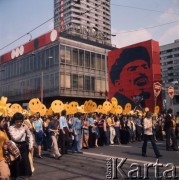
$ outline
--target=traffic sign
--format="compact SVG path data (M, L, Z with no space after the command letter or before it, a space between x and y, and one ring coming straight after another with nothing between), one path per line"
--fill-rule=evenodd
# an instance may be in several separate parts
M173 99L174 95L174 87L170 86L168 88L168 94L171 99Z
M161 91L162 87L162 86L159 82L155 82L153 86L154 90L154 96L157 97L158 97Z

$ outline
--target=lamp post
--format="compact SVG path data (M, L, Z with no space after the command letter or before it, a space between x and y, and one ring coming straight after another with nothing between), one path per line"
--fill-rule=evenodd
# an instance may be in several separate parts
M43 103L44 91L44 72L42 69L41 74L41 84L40 95L41 103ZM49 56L48 59L53 59L53 57L51 56Z

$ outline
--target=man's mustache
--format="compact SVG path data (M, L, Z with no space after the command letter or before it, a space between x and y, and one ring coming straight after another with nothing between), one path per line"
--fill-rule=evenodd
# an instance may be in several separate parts
M143 73L139 73L139 78L138 76L135 80L134 78L134 84L138 86L142 86L146 85L148 81L148 77L144 74Z

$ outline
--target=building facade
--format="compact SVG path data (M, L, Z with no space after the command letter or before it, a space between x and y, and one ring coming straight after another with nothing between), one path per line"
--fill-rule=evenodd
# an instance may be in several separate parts
M79 0L81 1L75 0L54 0L54 26L55 28L60 27L61 32L65 32L71 34L87 39L109 45L111 44L111 23L110 4L110 0L99 0L101 1L93 0Z
M10 52L5 54L0 57L0 87L1 85L0 96L7 96L10 102L27 102L33 98L40 98L45 104L49 104L55 99L60 99L65 102L69 102L73 100L83 103L87 99L92 99L102 101L106 98L106 91L108 91L107 66L107 54L109 49L111 48L91 41L82 39L75 37L58 37L59 33L56 29L35 39L30 42L15 49Z
M174 88L175 95L173 101L175 112L178 111L179 111L179 40L175 40L174 42L166 45L160 46L161 67L162 73L163 91L163 105L167 108L171 107L171 101L168 95L167 89L169 86L173 86Z

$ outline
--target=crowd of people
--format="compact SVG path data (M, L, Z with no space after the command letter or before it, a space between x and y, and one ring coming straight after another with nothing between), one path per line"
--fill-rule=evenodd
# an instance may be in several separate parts
M82 154L84 149L92 148L101 146L117 144L125 144L132 143L136 141L143 141L142 152L142 156L147 156L147 143L150 139L156 156L156 158L162 157L155 143L157 141L162 141L166 140L166 151L178 151L177 138L179 138L179 113L174 117L170 108L166 113L158 114L157 116L153 116L151 112L148 112L144 115L137 112L133 114L125 115L115 115L111 113L107 115L104 114L92 113L85 114L77 113L73 115L66 115L66 110L62 110L61 114L55 113L50 116L43 116L42 118L38 112L30 116L19 113L15 113L12 118L0 116L0 177L5 179L10 177L13 179L20 176L24 176L25 180L26 179L33 174L33 163L34 156L43 159L42 150L49 151L49 157L60 160L63 155L70 153L78 153ZM16 149L15 160L8 161L5 153L10 145Z

